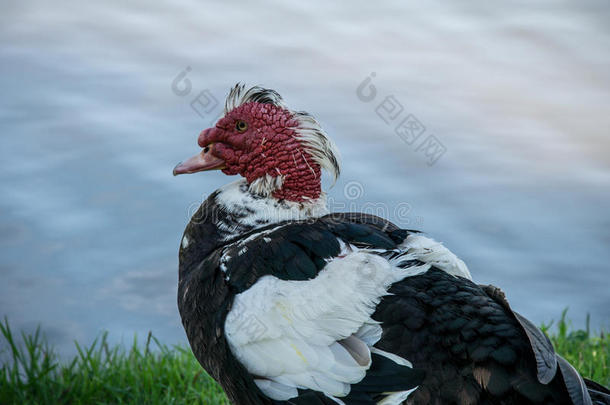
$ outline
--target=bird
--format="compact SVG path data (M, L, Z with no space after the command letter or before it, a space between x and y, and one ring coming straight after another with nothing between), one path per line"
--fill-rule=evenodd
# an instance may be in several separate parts
M340 173L338 148L310 113L290 109L279 93L271 89L239 83L229 90L221 119L198 135L199 153L175 166L173 175L215 170L241 177L211 193L194 214L185 228L179 247L178 308L191 349L202 367L219 383L232 403L240 405L275 405L520 404L610 404L610 390L583 377L555 351L547 336L526 318L512 310L503 292L495 286L475 284L465 263L442 244L415 230L403 229L383 218L359 212L328 212L321 174L326 171L335 181Z

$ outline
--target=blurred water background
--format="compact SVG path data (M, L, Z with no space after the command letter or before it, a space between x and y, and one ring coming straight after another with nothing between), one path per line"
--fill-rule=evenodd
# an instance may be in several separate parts
M175 303L178 244L192 209L211 191L232 179L218 172L172 178L173 164L197 152L196 135L214 120L230 86L239 81L276 88L293 108L313 112L337 143L343 155L343 177L329 193L334 209L374 208L404 226L421 229L441 241L467 262L476 281L502 286L514 308L538 323L558 318L566 306L576 327L584 327L585 314L590 313L594 329L610 327L610 4L606 1L557 1L494 3L473 0L467 4L353 1L348 7L324 2L203 3L196 1L133 2L3 1L0 22L0 316L7 316L14 328L30 331L39 325L64 354L71 351L73 340L88 342L102 330L110 330L110 340L129 341L136 332L142 337L150 330L165 343L186 342ZM425 133L410 145L393 131L397 122L410 114L425 127ZM389 95L404 108L399 118L387 124L378 114L378 106ZM374 72L375 99L366 103L357 96L356 88ZM434 164L419 143L427 139L438 141L443 152ZM186 81L172 82L188 67Z

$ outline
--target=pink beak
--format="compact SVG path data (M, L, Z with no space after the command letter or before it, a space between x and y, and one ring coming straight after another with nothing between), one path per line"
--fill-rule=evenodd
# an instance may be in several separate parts
M197 172L211 170L222 169L226 166L224 160L214 156L211 152L212 143L203 149L200 153L175 166L173 170L173 175L196 173Z

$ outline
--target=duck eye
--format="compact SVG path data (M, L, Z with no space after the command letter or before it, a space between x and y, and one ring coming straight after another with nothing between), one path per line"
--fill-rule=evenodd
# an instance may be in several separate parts
M245 121L239 120L236 123L235 127L238 132L242 133L246 131L248 127L248 125Z

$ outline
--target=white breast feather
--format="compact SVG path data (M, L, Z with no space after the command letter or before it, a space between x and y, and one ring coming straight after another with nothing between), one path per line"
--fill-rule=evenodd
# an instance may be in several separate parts
M377 255L379 249L360 249L339 240L341 251L338 258L330 259L324 269L313 280L301 281L281 280L272 276L261 277L249 290L237 295L225 322L225 333L233 354L255 378L257 385L269 397L276 400L287 400L298 395L297 389L310 389L322 392L337 402L349 393L351 385L363 379L371 363L371 352L382 355L401 365L411 366L407 360L372 347L381 338L382 328L371 318L376 306L394 282L426 272L432 265L450 274L471 279L466 264L440 243L419 234L411 234L397 247L401 254L389 261ZM413 390L387 394L378 404L389 405L402 403ZM409 260L418 260L426 264L419 266L404 266Z
M408 276L428 271L429 265L420 266L403 269L394 267L385 258L363 251L357 251L332 261L311 281L289 281L270 276L261 277L251 288L235 297L234 306L228 315L225 324L225 333L233 353L252 375L258 376L257 383L263 392L273 399L285 400L297 395L296 388L307 388L323 392L330 396L342 397L349 393L350 385L361 381L370 365L370 346L380 338L380 329L370 317L391 284Z

